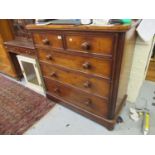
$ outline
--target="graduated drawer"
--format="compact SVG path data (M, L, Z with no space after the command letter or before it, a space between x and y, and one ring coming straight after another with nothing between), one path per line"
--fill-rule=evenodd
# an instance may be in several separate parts
M95 96L84 93L73 88L59 83L55 81L48 78L44 78L44 80L46 87L47 91L57 97L63 100L64 101L71 102L69 103L80 107L94 114L101 116L107 116L108 108L108 101Z
M79 34L72 34L66 35L66 45L68 50L75 50L77 52L85 52L97 54L105 54L112 55L115 38L115 36L116 35L108 33L110 34L94 35L92 35L88 33L87 34L83 34L77 33Z
M38 56L41 61L44 61L49 63L58 65L69 68L75 70L81 71L86 73L99 75L102 76L109 78L111 77L111 60L106 58L95 58L86 56L82 56L74 55L66 53L60 52L51 51L38 49Z
M56 48L61 48L59 49L63 48L63 45L62 38L61 34L45 33L40 33L36 32L38 33L33 33L34 44L35 43L37 45L49 47Z
M108 80L97 78L95 78L91 76L85 76L82 74L68 70L64 69L60 69L51 65L44 63L40 63L41 71L42 69L43 76L48 77L52 79L57 80L63 83L68 84L72 86L74 86L81 89L85 91L93 94L100 95L100 96L108 98L109 96L110 86L110 82Z

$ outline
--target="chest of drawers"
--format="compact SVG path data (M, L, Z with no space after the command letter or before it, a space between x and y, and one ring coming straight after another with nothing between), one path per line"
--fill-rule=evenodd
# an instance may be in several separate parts
M32 32L34 42L44 81L46 88L46 93L49 98L103 125L109 129L113 129L122 106L125 103L127 96L126 92L130 69L130 65L132 54L134 47L134 35L135 29L127 25L123 26L83 26L61 25L38 26L34 25L28 25L27 29Z

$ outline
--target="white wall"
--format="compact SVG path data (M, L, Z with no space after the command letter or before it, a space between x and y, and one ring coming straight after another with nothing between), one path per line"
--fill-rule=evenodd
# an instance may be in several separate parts
M145 80L146 75L147 67L148 66L151 54L152 48L153 39L148 42L144 42L138 37L137 37L135 49L133 57L133 61L130 76L129 81L127 95L128 93L128 101L131 102L135 102L137 97L139 93L139 91L142 85L144 80Z

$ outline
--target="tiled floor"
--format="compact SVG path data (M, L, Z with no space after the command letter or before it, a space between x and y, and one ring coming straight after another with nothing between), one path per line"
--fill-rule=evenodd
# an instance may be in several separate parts
M147 100L151 118L150 124L151 126L149 135L150 134L155 134L155 106L152 106L152 104L155 100L153 102L153 96L155 96L154 92L155 90L155 83L149 81L145 81L142 87L138 98L136 103L135 104L129 103L128 102L122 111L121 115L124 121L123 123L119 124L118 123L113 131L108 131L107 129L100 125L64 107L59 105L57 105L46 115L38 122L28 130L25 134L34 134L32 135L41 134L47 135L52 134L80 134L84 135L89 134L105 134L132 135L138 135L142 134L142 119L137 122L133 122L129 117L129 107L135 107L135 105L138 107L144 105L145 100Z

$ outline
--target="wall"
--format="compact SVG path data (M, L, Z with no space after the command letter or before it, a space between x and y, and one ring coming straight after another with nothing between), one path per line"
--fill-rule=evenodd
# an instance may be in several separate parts
M137 97L139 93L139 91L145 79L148 66L151 54L152 48L152 42L154 42L153 39L148 42L144 42L138 37L137 36L136 43L136 44L134 52L132 65L130 74L128 88L127 92L128 96L128 101L131 102L135 102Z

